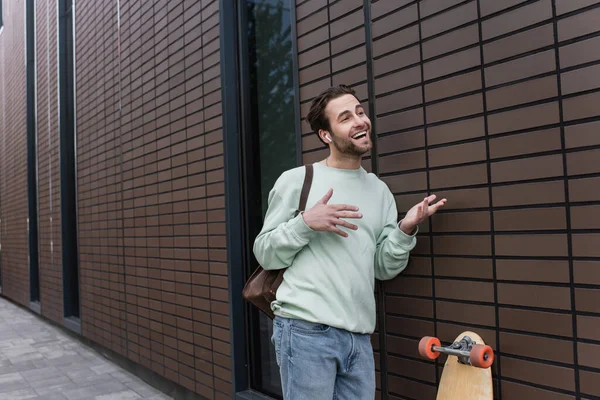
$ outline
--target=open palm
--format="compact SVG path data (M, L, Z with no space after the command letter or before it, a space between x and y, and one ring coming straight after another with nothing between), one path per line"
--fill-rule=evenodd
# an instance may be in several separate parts
M436 203L432 204L435 200L437 196L435 195L430 195L421 202L412 207L407 213L402 222L400 227L405 233L410 234L414 231L416 227L438 211L442 207L446 204L447 200L445 198L440 200Z

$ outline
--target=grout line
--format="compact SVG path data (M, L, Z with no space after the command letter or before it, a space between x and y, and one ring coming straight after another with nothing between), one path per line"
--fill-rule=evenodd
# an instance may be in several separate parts
M427 122L427 113L424 74L424 69L422 37L421 2L417 3L417 16L419 40L419 63L420 73L421 101L420 108L422 108L423 118L423 126L426 178L426 196L432 195L431 187L429 150ZM438 337L439 333L438 328L436 286L435 257L433 235L428 234L430 249L429 259L431 264L431 287L432 309L433 327L434 331L433 336ZM438 359L434 360L435 370L435 380L436 386L439 386L441 376L440 371L443 367L440 363ZM433 218L428 218L429 226L429 233L434 230Z
M578 348L577 316L576 299L574 280L573 249L572 228L570 200L568 165L564 121L564 115L561 74L560 69L560 58L557 15L556 4L556 0L552 0L552 6L553 26L556 69L556 81L558 89L560 126L563 168L564 189L565 197L566 224L568 248L569 266L570 295L572 319L573 363L574 367L575 391L577 399L581 397L580 377L579 371Z
M331 41L332 43L331 32L331 27L330 6L331 0L327 0L327 6L326 4L327 14L327 29L328 35L327 39L328 49L329 55L328 53L329 65L329 74L330 86L333 86L333 67L332 62L333 58L332 53L332 46Z
M375 92L374 71L372 45L371 0L363 0L363 7L365 26L365 32L366 62L369 109L369 114L371 117L371 132L372 148L370 153L372 173L379 177L379 170L377 152L377 130L376 111ZM377 317L379 324L379 333L380 375L381 395L383 400L387 400L389 396L388 371L387 354L388 354L387 347L386 305L385 285L381 280L376 282L377 301L379 305L377 312Z
M489 204L490 232L491 250L493 281L494 295L495 329L496 352L500 354L501 348L499 312L496 251L495 234L495 227L491 165L492 163L490 153L490 137L488 121L487 91L485 78L483 40L483 32L481 16L481 7L480 0L476 0L477 4L479 44L480 56L481 89L483 104L485 138L486 152L487 180ZM498 398L502 398L502 378L501 357L497 357L496 360L497 373L496 371L497 384L496 388Z

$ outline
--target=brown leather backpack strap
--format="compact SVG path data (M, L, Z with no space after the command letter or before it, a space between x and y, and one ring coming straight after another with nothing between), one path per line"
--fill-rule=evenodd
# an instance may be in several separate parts
M301 211L304 211L306 206L308 197L312 183L313 177L313 165L308 163L305 167L305 177L302 188L300 197L299 206L295 213L296 217ZM277 275L274 279L271 287L270 294L272 297L271 301L276 298L276 292L283 280L284 273L286 268L277 270ZM269 272L273 273L276 271L271 271Z
M312 183L313 177L313 164L308 164L304 166L306 170L305 177L301 193L298 209L295 214L297 215L301 212L305 210L306 205L308 197Z

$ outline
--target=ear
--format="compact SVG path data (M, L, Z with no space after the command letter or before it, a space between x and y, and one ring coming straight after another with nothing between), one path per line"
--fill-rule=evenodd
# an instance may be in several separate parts
M331 134L327 131L322 129L320 129L318 133L322 141L327 144L331 142L327 139L328 134L329 135Z

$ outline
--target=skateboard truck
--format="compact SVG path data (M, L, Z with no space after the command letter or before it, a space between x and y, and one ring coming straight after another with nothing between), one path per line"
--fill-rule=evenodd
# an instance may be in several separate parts
M456 341L448 346L442 346L439 338L426 336L422 338L419 344L419 353L422 357L427 358L432 360L436 359L443 353L448 355L457 356L459 363L480 368L489 368L492 364L494 360L494 354L491 346L478 344L468 336L464 336L460 341Z

